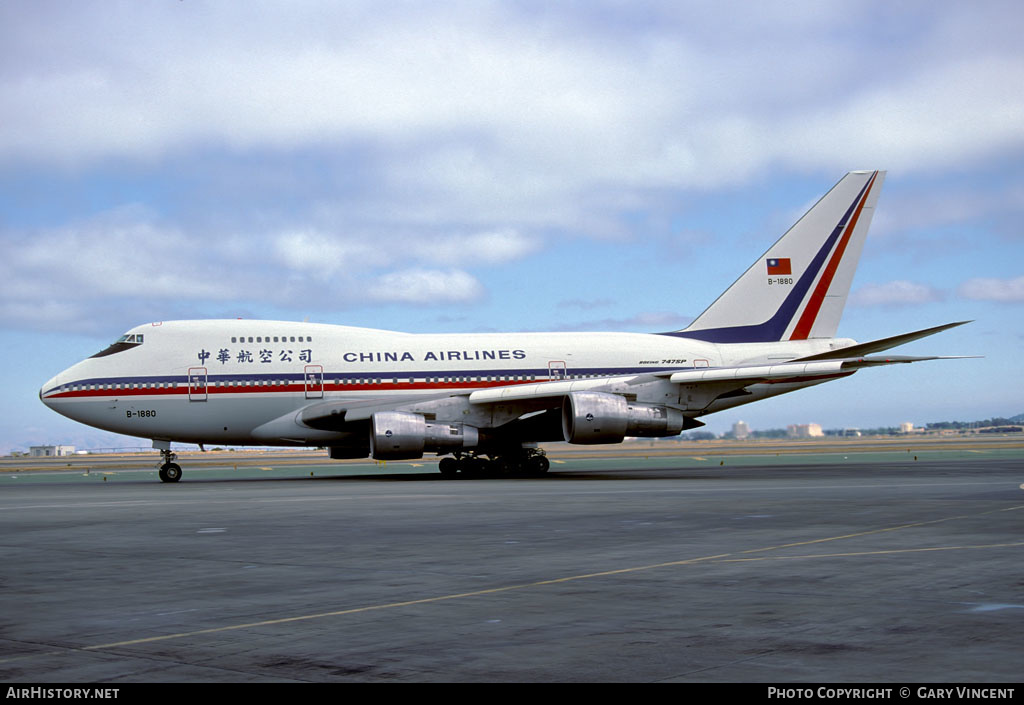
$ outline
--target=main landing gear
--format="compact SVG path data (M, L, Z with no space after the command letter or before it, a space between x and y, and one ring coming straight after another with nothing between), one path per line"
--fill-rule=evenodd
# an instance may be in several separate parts
M488 459L474 453L458 453L453 457L444 457L439 464L439 470L446 478L521 477L534 477L543 476L551 466L542 449L524 449L516 452L494 455L488 455Z
M181 479L182 473L181 467L173 461L176 460L176 454L171 451L169 445L165 448L160 448L162 463L159 468L159 477L162 482L169 483L177 482Z

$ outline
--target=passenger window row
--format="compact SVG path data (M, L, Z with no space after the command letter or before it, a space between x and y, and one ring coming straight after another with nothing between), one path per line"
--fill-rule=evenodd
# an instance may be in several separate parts
M231 343L267 343L303 342L308 343L313 341L311 336L257 336L231 336Z

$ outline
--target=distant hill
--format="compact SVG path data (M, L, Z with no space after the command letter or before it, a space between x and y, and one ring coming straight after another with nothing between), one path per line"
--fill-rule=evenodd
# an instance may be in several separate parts
M1009 418L1008 420L1014 423L1024 423L1024 412L1015 416Z

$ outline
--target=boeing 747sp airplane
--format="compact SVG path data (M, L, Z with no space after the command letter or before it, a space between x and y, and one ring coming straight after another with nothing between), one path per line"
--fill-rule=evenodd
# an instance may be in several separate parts
M251 320L208 320L149 323L131 329L107 348L60 373L41 387L40 400L60 414L100 429L151 439L162 455L160 479L175 483L182 476L170 443L328 447L330 458L414 459L431 452L443 456L438 468L446 475L493 471L543 474L550 467L538 442L563 441L578 444L620 443L626 436L663 437L701 426L705 415L847 376L862 368L938 358L875 354L963 323L953 323L864 343L835 336L885 173L880 171L849 172L686 329L658 334L584 333L413 334L333 325Z

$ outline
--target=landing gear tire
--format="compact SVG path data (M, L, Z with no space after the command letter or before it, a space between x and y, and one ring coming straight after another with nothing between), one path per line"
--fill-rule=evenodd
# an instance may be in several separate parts
M543 476L549 469L550 463L543 453L535 450L521 451L513 451L499 455L490 455L487 459L477 454L464 454L443 458L439 464L439 470L446 477L450 478L458 476L463 479L506 478Z
M447 478L453 478L457 476L459 469L459 461L452 457L444 457L439 463L439 469L442 475Z
M550 467L550 462L544 455L532 455L527 461L526 466L528 474L535 476L542 476L546 474Z
M489 473L491 477L498 477L510 475L514 473L517 466L514 458L504 456L500 456L492 460L489 466Z
M182 470L180 466L175 463L166 463L160 467L159 474L161 481L168 483L178 482L181 478L182 474Z
M464 479L473 478L478 478L484 475L487 464L483 459L475 456L465 456L458 461L458 467L460 472L460 476Z
M176 454L170 449L170 442L166 441L158 441L154 440L154 447L160 449L162 463L159 467L159 477L162 482L169 483L174 483L179 481L182 475L182 470L180 466L174 462L176 459Z

